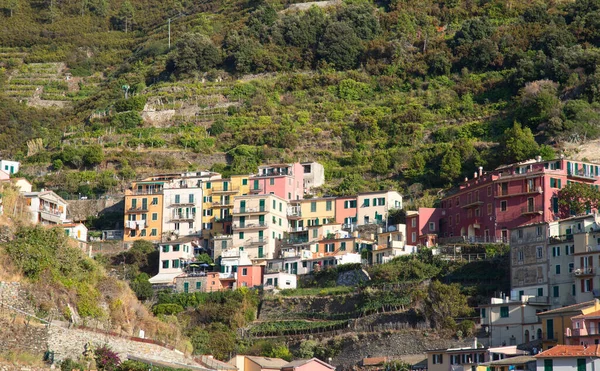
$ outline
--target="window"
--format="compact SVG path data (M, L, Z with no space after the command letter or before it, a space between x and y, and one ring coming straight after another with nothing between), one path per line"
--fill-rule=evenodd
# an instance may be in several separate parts
M141 230L140 236L142 237L146 236L146 230L144 229L145 230Z
M415 228L417 223L415 222L417 222L416 218L412 218L411 221L411 227Z
M433 364L442 364L443 362L443 354L433 354Z
M554 257L556 257L560 256L560 247L558 246L552 248L552 256Z
M162 248L162 252L167 253L169 252L169 245L164 245Z
M543 288L538 288L537 291L537 296L544 296L544 292Z
M180 231L180 223L174 223L174 229L178 231L179 229Z
M152 213L152 221L157 221L158 219L158 213Z
M539 259L543 258L543 247L541 246L537 246L536 249L536 255L537 259Z
M518 237L519 239L523 238L523 231L524 230L520 229L517 231Z
M593 290L593 286L592 279L587 279L582 281L582 292L589 292Z
M356 208L356 200L348 200L344 202L344 207L345 209L352 208Z
M507 306L504 306L500 307L500 314L501 318L505 318L509 317L509 307Z
M346 249L346 242L341 242L340 245L340 249L341 251L345 251Z
M493 187L489 186L487 188L487 196L491 196L492 194L492 188Z
M568 267L569 271L569 273L572 273L574 269L574 263L569 263Z
M559 286L553 286L553 297L558 298L559 296Z
M331 253L335 251L335 244L333 243L327 243L329 244L325 244L325 252L327 253Z
M211 182L207 182L206 185L206 189L211 189Z
M275 180L276 179L272 178L270 180L270 185L275 185Z
M456 224L458 225L460 222L460 214L456 214Z
M193 204L194 202L194 194L189 194L188 196L188 200L190 204Z
M249 179L245 178L243 179L242 180L242 185L244 186L248 185L248 180Z
M523 251L518 251L518 261L523 261L524 257Z
M574 297L576 294L576 285L574 284L572 284L572 288L571 293Z
M317 203L314 201L312 201L311 204L311 212L316 212L317 210Z
M586 371L586 361L584 358L581 358L577 359L577 371ZM592 369L594 369L594 366L592 366Z
M244 232L239 232L239 239L242 240L244 239Z
M168 269L169 267L169 260L163 260L162 263L162 268L164 269Z
M156 197L152 198L152 200L151 204L154 205L158 205L158 199L159 198Z
M412 243L416 243L417 236L416 232L412 232L411 237L411 241Z
M326 211L331 211L332 209L332 202L331 200L327 200L326 203Z
M435 231L435 222L429 222L429 230L431 231Z
M173 261L172 259L172 267L175 268L179 268L179 263L180 263L178 259L174 259Z
M370 205L370 200L366 198L365 198L363 202L363 206L365 207L369 207Z
M506 211L507 209L507 201L501 201L500 207L501 205L501 211Z
M492 205L493 204L489 203L487 205L487 215L491 215L492 213Z
M177 252L180 251L180 245L178 244L174 245L173 246L173 252Z
M243 268L242 271L242 276L247 276L247 268Z
M556 265L555 268L555 273L556 275L560 275L561 270L561 266L560 265Z
M486 308L481 308L481 318L486 318Z
M201 290L201 286L202 282L201 281L197 281L196 284L196 290Z

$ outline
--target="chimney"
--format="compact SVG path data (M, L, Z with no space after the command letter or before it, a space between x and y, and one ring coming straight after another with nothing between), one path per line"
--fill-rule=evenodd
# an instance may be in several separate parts
M537 157L536 155L536 160L537 162L541 162L542 161L542 157L538 155Z
M483 172L483 167L481 166L478 168L479 172L479 176L482 176Z
M473 344L473 348L476 349L477 347L477 337L474 337Z
M474 178L475 180L478 176L478 173L476 172L474 172Z

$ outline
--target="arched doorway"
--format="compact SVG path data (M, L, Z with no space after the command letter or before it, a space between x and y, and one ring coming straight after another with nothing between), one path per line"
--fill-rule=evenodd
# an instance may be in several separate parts
M530 340L530 334L529 330L525 330L524 337L524 342L529 342Z
M468 227L468 237L472 237L475 236L475 228L473 224L470 224Z
M466 236L466 232L464 227L462 227L461 230L460 235L462 236Z

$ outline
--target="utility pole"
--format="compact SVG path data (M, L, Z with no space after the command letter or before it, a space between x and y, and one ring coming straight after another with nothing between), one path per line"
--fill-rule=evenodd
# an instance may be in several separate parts
M168 47L170 50L171 46L171 29L170 27L171 21L170 17L168 20Z

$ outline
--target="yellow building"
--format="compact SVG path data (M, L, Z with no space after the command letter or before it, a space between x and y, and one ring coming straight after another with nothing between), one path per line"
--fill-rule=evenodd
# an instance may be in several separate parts
M229 178L223 179L216 179L202 183L204 192L203 203L203 216L202 218L204 237L208 239L212 236L224 234L229 236L232 232L231 224L232 220L232 212L234 204L234 197L250 194L249 175L234 175Z
M303 230L307 227L317 225L335 223L335 198L331 197L327 198L315 198L293 201L292 200L290 208L288 211L288 215L290 218L290 226L292 231L298 231Z
M593 300L539 313L538 316L542 322L543 336L542 334L543 344L543 350L546 350L558 344L566 344L565 333L567 329L571 327L572 323L571 318L575 316L588 314L600 310L600 302L597 298Z
M125 218L124 223L124 243L126 248L130 247L133 242L137 240L146 240L154 242L160 242L162 235L163 185L168 179L154 178L156 179L134 182L131 189L125 192L124 209Z

